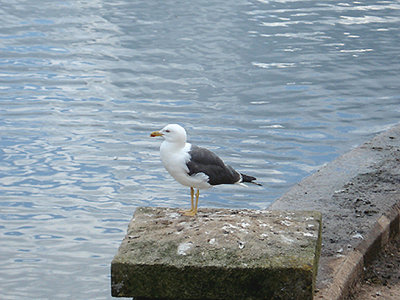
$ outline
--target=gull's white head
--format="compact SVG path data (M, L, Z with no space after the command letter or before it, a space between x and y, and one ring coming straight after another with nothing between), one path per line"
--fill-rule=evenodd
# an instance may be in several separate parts
M151 133L150 137L162 136L167 142L176 143L182 143L182 144L186 143L187 136L184 128L177 124L169 124L159 131L155 131Z

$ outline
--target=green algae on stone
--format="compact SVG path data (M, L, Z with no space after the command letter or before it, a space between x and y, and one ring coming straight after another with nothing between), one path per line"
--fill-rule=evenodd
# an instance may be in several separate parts
M321 215L316 212L292 212L257 210L202 209L196 218L181 216L176 209L164 208L137 208L129 227L128 232L113 261L111 268L113 296L160 299L312 299L321 241Z

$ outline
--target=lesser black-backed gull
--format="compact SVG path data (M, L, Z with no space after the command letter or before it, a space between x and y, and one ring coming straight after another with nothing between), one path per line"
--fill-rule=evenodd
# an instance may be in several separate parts
M150 136L153 137L162 136L165 140L161 143L160 150L160 155L162 163L171 176L182 185L190 187L191 195L191 210L180 212L184 215L189 216L196 216L200 189L208 189L215 185L224 184L241 184L244 182L252 183L257 185L261 185L253 181L257 178L236 172L231 166L227 165L214 153L210 150L187 143L187 137L185 129L179 125L175 124L169 124L159 131L152 132ZM193 192L196 187L196 193Z

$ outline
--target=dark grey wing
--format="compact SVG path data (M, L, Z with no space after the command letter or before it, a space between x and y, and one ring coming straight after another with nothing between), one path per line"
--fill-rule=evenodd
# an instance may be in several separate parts
M208 183L212 185L227 184L232 184L238 182L240 179L240 174L231 167L225 164L216 154L211 151L207 149L192 145L189 154L191 158L187 163L187 166L189 170L189 176L198 173L203 173L209 176Z

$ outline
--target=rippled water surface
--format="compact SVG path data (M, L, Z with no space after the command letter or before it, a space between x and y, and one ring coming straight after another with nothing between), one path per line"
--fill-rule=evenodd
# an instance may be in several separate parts
M0 5L0 212L0 299L110 299L109 268L135 207L142 206L189 206L189 191L173 181L162 167L158 157L159 140L149 138L149 133L169 123L180 123L186 127L190 141L213 149L234 167L259 179L264 187L218 187L202 193L200 207L265 208L295 183L328 162L397 122L400 115L400 1L240 1L28 1L8 0Z

